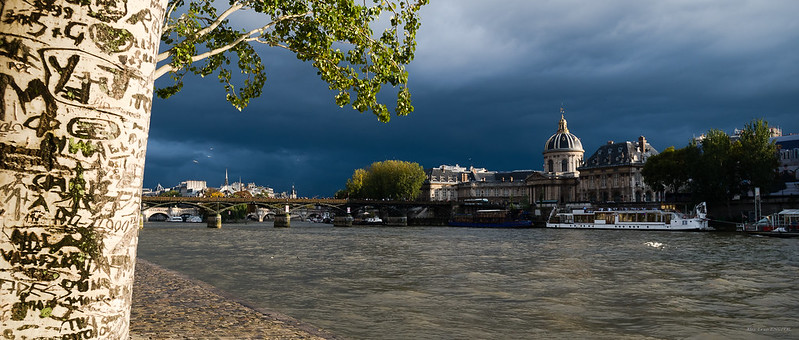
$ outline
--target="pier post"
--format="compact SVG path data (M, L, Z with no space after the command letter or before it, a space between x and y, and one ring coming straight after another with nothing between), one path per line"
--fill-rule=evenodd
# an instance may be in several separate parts
M335 216L333 220L333 226L336 227L352 227L353 225L354 218L350 215L349 214L345 216Z
M408 219L405 215L401 217L387 217L385 220L384 225L389 226L401 226L403 227L408 226Z
M221 216L218 212L215 216L208 216L207 225L208 228L221 228L222 226L222 220Z
M274 227L277 228L286 228L290 227L290 214L288 213L284 213L282 214L276 214L275 216Z

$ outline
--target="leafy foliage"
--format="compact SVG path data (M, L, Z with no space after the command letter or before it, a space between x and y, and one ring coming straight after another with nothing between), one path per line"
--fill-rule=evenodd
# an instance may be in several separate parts
M238 191L232 194L232 197L237 198L253 198L253 195L248 191L244 190L242 191Z
M346 190L350 198L384 199L403 200L412 200L419 196L421 187L426 177L423 168L417 163L395 160L388 160L381 162L374 162L366 169L356 169L351 179L347 181L347 186Z
M161 197L180 197L181 195L179 191L174 190L170 190L159 194L158 196Z
M733 141L724 131L713 129L708 131L700 144L692 143L681 149L668 148L658 155L649 158L642 171L646 184L653 188L663 190L690 192L695 201L719 202L728 201L735 195L745 193L757 186L768 191L774 182L779 163L774 142L770 140L770 133L767 122L760 120L753 120L745 126L738 139Z
M158 97L166 98L182 90L185 75L192 73L203 77L215 74L227 92L227 100L240 110L248 105L250 99L260 96L266 77L263 64L252 44L257 43L287 49L295 53L298 59L312 62L322 80L328 83L331 90L336 91L335 102L341 107L351 104L353 108L361 112L370 110L383 122L389 121L390 115L387 105L379 102L377 97L384 84L398 87L395 114L403 117L413 111L407 86L408 76L405 66L413 60L416 45L415 38L420 25L418 11L429 0L371 0L371 6L357 4L354 0L321 1L317 0L291 0L275 1L231 0L229 8L219 14L212 0L169 0L169 16L176 11L183 12L179 17L168 17L161 40L170 48L159 56L159 62L167 62L156 71L156 77L169 73L173 84L156 90ZM238 11L252 11L262 15L265 24L249 31L233 29L228 16ZM230 63L234 56L237 60L235 67L240 70L244 78L242 86L236 88ZM387 15L388 25L379 35L371 28L382 23Z

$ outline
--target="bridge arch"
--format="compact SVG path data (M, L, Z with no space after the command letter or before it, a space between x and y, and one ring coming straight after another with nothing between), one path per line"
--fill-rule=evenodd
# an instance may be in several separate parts
M161 221L168 221L170 217L169 215L163 212L155 212L147 216L146 214L145 217L146 221L152 222Z

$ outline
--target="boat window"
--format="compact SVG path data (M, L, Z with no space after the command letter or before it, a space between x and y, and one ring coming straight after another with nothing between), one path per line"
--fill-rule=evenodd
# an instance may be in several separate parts
M620 212L619 217L620 222L635 222L635 213L621 213Z
M663 222L667 224L670 224L671 220L672 214L668 213L670 214L664 214L663 217Z

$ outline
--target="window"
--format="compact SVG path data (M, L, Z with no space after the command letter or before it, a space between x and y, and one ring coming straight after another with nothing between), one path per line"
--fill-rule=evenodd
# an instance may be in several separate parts
M568 161L565 159L564 158L561 162L561 168L563 172L567 172L569 171L568 166Z
M550 159L548 162L548 172L552 173L553 171L554 173L554 164L553 160Z

